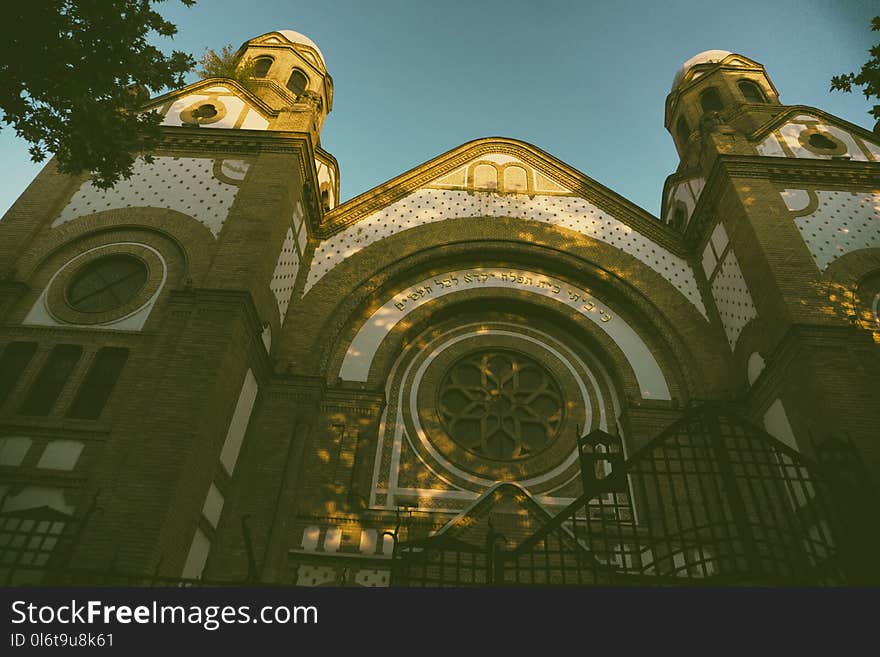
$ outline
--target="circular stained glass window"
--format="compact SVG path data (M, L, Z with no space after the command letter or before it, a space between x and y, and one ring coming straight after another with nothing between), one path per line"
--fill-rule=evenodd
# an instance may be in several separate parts
M142 289L147 279L148 273L145 264L138 258L123 254L117 254L97 259L87 265L74 277L67 290L67 300L70 306L79 312L94 313L107 312L120 307L131 301Z
M439 388L438 406L440 419L449 436L461 447L482 457L499 460L514 460L530 457L551 444L556 437L563 417L562 396L558 385L546 368L527 356L513 351L493 350L472 353L456 362L447 372Z

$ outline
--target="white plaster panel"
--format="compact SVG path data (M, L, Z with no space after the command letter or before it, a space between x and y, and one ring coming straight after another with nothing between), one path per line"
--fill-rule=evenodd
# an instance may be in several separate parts
M313 551L317 548L320 532L320 528L316 526L309 526L304 529L301 544L301 549L308 551Z
M220 518L225 501L223 496L212 481L210 486L203 505L202 513L212 526L216 528Z
M359 547L359 552L366 555L371 555L375 553L377 542L377 535L378 533L376 529L366 529L361 532Z
M453 187L462 189L466 188L467 174L467 164L447 174L441 176L425 184L428 187Z
M330 566L306 565L300 565L298 568L297 580L296 585L301 586L312 586L312 587L334 582L336 579L336 570Z
M601 300L558 279L529 271L518 271L512 277L508 270L489 268L474 268L467 270L447 272L415 284L406 291L390 299L377 309L359 330L349 346L338 375L345 380L366 381L372 361L382 341L405 316L427 302L462 290L473 289L516 289L553 299L575 310L601 328L621 349L633 368L643 396L658 399L670 399L670 393L664 376L655 358L637 332L619 317L613 316Z
M277 301L281 324L283 325L299 266L299 258L292 228L288 228L284 242L269 286Z
M161 125L176 126L180 126L182 123L180 116L181 112L187 108L198 103L206 102L211 96L204 93L192 94L179 98L173 102L171 106L164 116Z
M690 187L695 200L698 200L705 186L705 178L701 177L698 177L687 180Z
M764 141L756 146L756 150L763 156L774 157L786 157L786 154L775 135L772 133L764 139Z
M296 239L300 254L304 254L307 246L308 236L307 228L301 203L297 200L292 217L292 226L293 230L296 235Z
M237 159L223 159L221 162L221 171L224 175L233 180L243 181L250 167L249 163L243 160Z
M214 177L214 160L210 158L170 157L158 156L151 165L139 159L135 162L132 176L127 180L121 180L113 188L106 190L98 189L89 180L82 185L51 225L55 227L82 216L107 210L131 207L151 207L171 209L193 217L208 228L215 237L219 234L238 189L236 185L228 184Z
M880 146L876 143L866 140L862 140L862 142L866 148L871 154L875 161L880 161Z
M192 541L181 576L184 578L193 579L200 578L205 566L211 547L211 542L201 529L197 528Z
M17 493L7 495L1 511L8 512L45 507L49 507L67 515L73 515L76 506L67 503L62 489L53 487L27 486Z
M749 384L752 385L758 378L765 368L765 361L759 352L753 352L748 359L747 368L747 372Z
M695 205L695 200L691 190L686 182L680 182L675 188L672 200L682 202L686 208L688 221L692 215Z
M5 437L0 439L0 465L17 467L22 463L33 442L30 438L24 437Z
M240 127L243 129L258 130L266 130L270 122L256 111L250 108L246 110L245 117Z
M174 101L164 116L161 124L168 126L180 126L185 124L181 117L181 113L185 110L202 103L212 103L218 110L225 109L225 114L220 120L203 122L198 123L200 128L235 128L237 123L244 129L266 130L270 122L227 87L215 86L198 92L181 97Z
M846 254L860 249L871 248L880 248L880 193L863 193L840 191L817 191L818 207L813 213L794 220L804 240L820 271L824 271L832 262Z
M485 192L421 189L366 217L322 243L316 250L305 288L306 292L334 267L372 243L414 227L431 223L471 217L514 217L569 229L609 244L640 260L669 281L705 316L705 310L693 272L686 260L671 253L640 233L582 198L536 195L532 197L516 194L505 195Z
M848 132L836 126L820 124L820 128L828 132L837 138L845 144L847 148L847 153L852 161L870 161L856 142L855 137Z
M711 235L711 241L714 247L716 254L721 258L729 242L728 236L723 224L720 221L715 227Z
M300 223L299 228L297 234L297 244L299 247L301 253L305 253L306 248L308 243L308 234L305 221Z
M355 582L360 585L366 587L387 587L390 583L390 571L378 569L360 569L355 576Z
M793 212L797 212L806 209L810 202L810 196L806 189L785 189L780 192L780 194L788 209Z
M62 266L52 277L22 322L25 325L70 326L70 324L57 319L52 313L48 304L48 293L58 275L66 269L74 264L81 258L96 251L115 247L121 245L135 245L149 250L158 258L162 265L162 276L160 282L152 296L139 308L125 316L105 323L76 325L80 328L93 329L97 330L111 328L115 330L138 331L142 329L163 288L167 278L167 264L159 251L148 245L134 242L119 242L92 248L76 256Z
M337 527L331 527L326 530L323 546L324 552L338 552L341 543L342 533L341 528Z
M84 443L72 440L53 440L48 443L39 460L37 467L43 469L50 469L70 471L74 469L84 448Z
M335 187L333 172L329 166L319 160L315 160L316 169L319 186L322 190L326 189L328 193L329 208L332 209L336 206Z
M534 171L535 183L535 190L539 192L546 192L571 193L571 190L546 176L539 171Z
M712 294L714 299L730 346L732 351L743 329L757 314L752 298L742 274L740 266L734 253L731 249L727 254L711 285Z
M823 159L831 159L833 155L817 153L804 147L800 142L799 137L804 130L813 127L823 132L829 133L844 143L847 148L846 155L853 161L868 161L866 157L849 133L835 126L821 123L810 117L803 117L809 120L809 124L801 123L787 123L778 130L796 158Z
M478 160L485 160L493 162L497 164L505 164L514 163L523 164L519 159L512 155L501 153L491 153L479 156Z
M250 417L258 392L258 385L250 368L246 374L227 433L220 456L220 461L230 476L234 470Z
M793 449L797 450L799 449L782 402L780 399L776 399L766 411L763 418L763 422L766 430L773 436Z
M702 265L707 279L711 278L711 276L717 264L717 260L710 243L707 243L703 251L702 258Z

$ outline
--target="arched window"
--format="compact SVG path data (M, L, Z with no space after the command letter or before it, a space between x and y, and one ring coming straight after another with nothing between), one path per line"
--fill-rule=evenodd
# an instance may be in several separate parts
M16 385L37 349L37 344L33 342L12 342L7 345L0 356L0 405L3 402Z
M714 87L710 87L703 92L700 97L700 101L703 112L718 111L723 110L723 105L718 90Z
M677 123L676 131L679 145L683 147L687 142L689 138L690 134L690 130L686 120L684 116L681 116Z
M86 419L98 419L110 396L128 358L129 350L124 348L104 347L98 351L72 405L68 410L68 417Z
M752 103L767 103L766 99L760 87L754 82L750 80L743 80L738 82L738 86L746 101Z
M40 371L20 409L21 413L27 415L48 415L78 362L83 350L80 345L67 345L63 344L54 346Z
M260 57L255 60L253 77L262 78L266 77L274 59L270 57Z
M504 174L503 178L504 184L504 190L507 192L527 192L528 188L528 179L526 170L518 166L512 166L504 169Z
M308 78L300 69L294 69L289 78L286 85L289 90L297 96L300 96L305 91L308 86Z

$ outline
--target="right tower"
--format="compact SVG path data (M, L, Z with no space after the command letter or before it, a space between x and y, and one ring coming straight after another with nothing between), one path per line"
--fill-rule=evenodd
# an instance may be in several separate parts
M664 222L681 231L697 262L694 266L716 306L716 319L728 340L735 379L730 387L749 415L790 446L808 454L829 438L852 440L876 482L880 471L880 150L878 135L812 107L780 104L778 92L761 64L738 54L714 49L699 54L682 64L666 102L665 122L680 156L679 170L665 181L661 216Z

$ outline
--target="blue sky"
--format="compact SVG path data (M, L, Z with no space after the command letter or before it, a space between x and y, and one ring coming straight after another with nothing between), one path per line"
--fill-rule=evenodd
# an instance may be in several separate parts
M302 2L298 0L201 0L192 9L170 0L156 7L179 27L179 34L166 46L200 55L205 49L233 45L275 29L293 29L309 36L321 49L335 84L334 107L323 128L322 145L340 161L342 200L349 199L461 143L484 136L505 136L533 143L653 213L658 215L663 181L679 163L671 139L663 127L664 101L680 63L703 50L716 48L738 52L764 64L784 103L813 105L869 129L873 124L864 95L828 92L831 75L858 69L868 58L867 50L880 36L868 30L871 16L880 12L876 1L840 0L688 2L533 0L482 1L364 0ZM0 183L0 213L7 209L42 167L29 162L26 145L6 126L0 133L0 161L5 175Z

